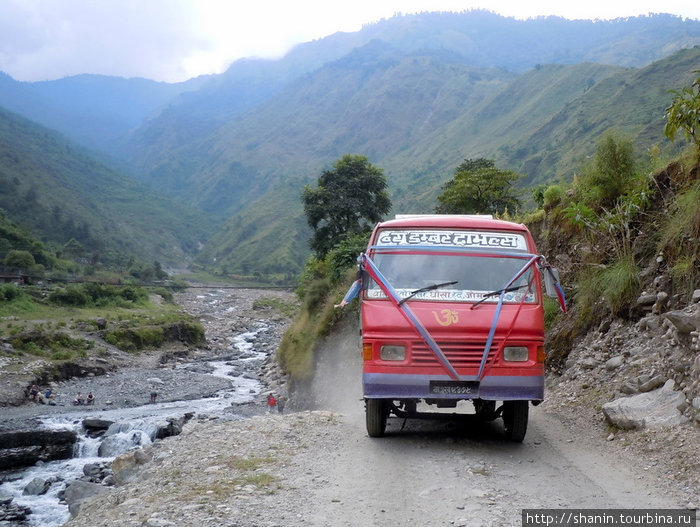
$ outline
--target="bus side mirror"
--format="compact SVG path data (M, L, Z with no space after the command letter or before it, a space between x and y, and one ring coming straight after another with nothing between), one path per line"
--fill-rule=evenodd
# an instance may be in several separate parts
M545 292L546 296L553 298L558 298L558 293L555 284L559 282L559 274L557 269L553 268L547 268L544 270Z

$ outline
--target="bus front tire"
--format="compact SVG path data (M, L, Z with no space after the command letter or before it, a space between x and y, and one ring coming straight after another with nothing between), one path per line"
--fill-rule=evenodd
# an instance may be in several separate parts
M504 429L506 438L514 442L522 442L525 436L527 429L529 410L529 401L504 401L502 419L503 417Z
M365 399L366 409L366 426L369 437L382 437L385 433L388 415L388 405L387 401L380 399Z

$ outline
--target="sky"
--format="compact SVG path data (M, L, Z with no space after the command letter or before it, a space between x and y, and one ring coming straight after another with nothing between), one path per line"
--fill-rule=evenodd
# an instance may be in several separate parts
M0 0L0 70L20 81L51 80L84 73L146 78L166 82L179 82L204 74L221 73L234 61L242 57L280 58L296 44L321 38L339 31L358 31L363 25L396 15L428 11L461 11L478 8L521 19L552 15L573 19L610 19L654 13L667 13L700 20L700 0L590 0L573 2L558 0L358 0L340 2L336 0Z

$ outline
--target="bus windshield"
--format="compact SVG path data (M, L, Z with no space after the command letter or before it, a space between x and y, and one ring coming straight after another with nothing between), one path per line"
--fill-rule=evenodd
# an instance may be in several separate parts
M478 302L497 302L500 296L494 293L506 287L511 279L526 265L528 260L511 256L448 254L416 254L378 253L373 256L373 261L400 298L404 299L410 296L412 300L473 303ZM532 269L531 268L509 286L504 296L504 303L533 303L537 301L534 289ZM373 279L368 286L366 295L368 299L379 299L387 297ZM441 284L443 286L416 293L416 290Z

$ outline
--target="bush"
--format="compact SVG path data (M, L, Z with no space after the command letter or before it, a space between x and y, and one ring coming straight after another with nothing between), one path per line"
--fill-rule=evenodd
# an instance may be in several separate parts
M630 140L616 138L614 134L606 133L599 143L595 155L594 162L586 168L580 180L578 191L586 204L593 206L611 207L630 186L635 174L635 164L633 146Z
M575 297L582 323L586 325L594 323L602 319L605 313L600 309L602 301L613 316L621 316L629 309L640 293L639 269L632 256L626 256L604 268L592 268L582 273L578 278L577 289Z
M165 302L170 303L174 303L174 297L172 292L164 287L156 287L151 289L151 293L159 295Z
M0 288L0 302L10 302L18 298L23 294L19 287L12 284L3 284Z
M366 250L369 239L369 233L361 233L350 237L344 240L330 251L325 259L328 263L331 282L336 283L344 278L347 270L357 266L357 257Z
M162 327L141 327L132 329L119 329L108 331L104 336L105 341L127 352L133 352L145 349L154 349L160 347L164 340L164 332Z
M119 291L119 296L125 300L135 303L141 302L145 302L148 298L148 294L143 288L134 286L126 286Z
M91 299L81 286L75 286L73 285L66 288L59 288L53 291L49 295L48 300L53 303L59 305L78 307L84 307L91 303Z
M566 191L559 185L550 185L543 193L543 207L546 211L550 211L561 204L562 204L566 196Z

